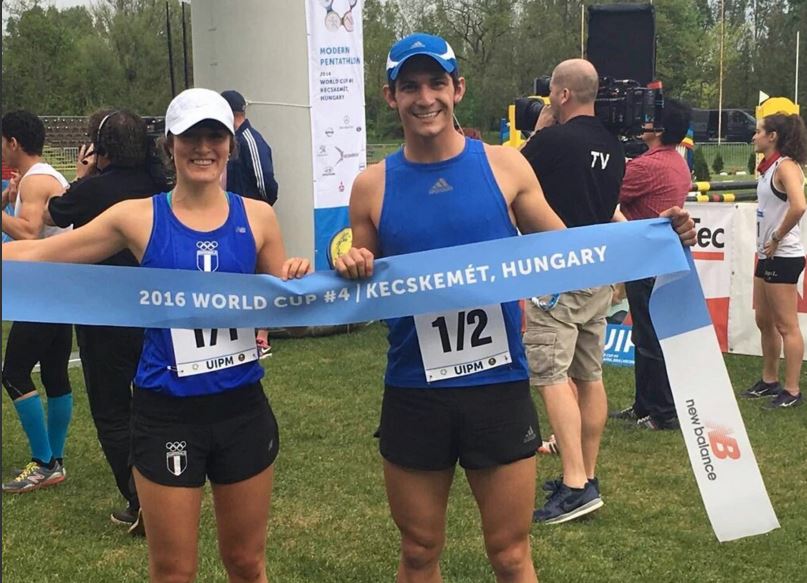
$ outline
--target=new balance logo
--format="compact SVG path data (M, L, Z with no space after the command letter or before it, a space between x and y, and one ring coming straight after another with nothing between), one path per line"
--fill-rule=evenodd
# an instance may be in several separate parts
M527 443L537 438L537 436L532 426L530 426L523 439L523 443Z
M429 190L429 194L436 194L446 192L453 190L453 186L452 186L443 178L439 178L435 183Z

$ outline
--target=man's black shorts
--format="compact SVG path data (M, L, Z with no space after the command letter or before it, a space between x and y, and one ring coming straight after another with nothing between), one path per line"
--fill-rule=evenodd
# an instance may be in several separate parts
M761 278L767 283L796 284L802 271L805 269L805 257L773 257L758 260L755 270L755 277Z
M279 451L279 434L275 417L260 384L255 384L209 396L178 398L139 388L134 391L131 448L131 463L147 479L162 485L181 487L202 487L207 477L215 484L227 484L239 482L255 476L273 463Z
M415 389L386 386L383 399L380 428L380 452L385 459L399 466L421 470L441 470L453 468L457 462L465 469L481 469L510 463L533 456L541 442L537 414L530 392L529 380L465 388L439 389Z

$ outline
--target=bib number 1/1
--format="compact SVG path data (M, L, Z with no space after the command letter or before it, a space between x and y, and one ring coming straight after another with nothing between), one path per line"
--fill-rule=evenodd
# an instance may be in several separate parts
M230 329L170 329L176 362L176 370L179 377L189 376L229 368L259 359L253 329L249 328Z
M511 362L501 305L496 304L455 312L435 313L417 316L414 319L427 381L432 382L471 374L506 364Z

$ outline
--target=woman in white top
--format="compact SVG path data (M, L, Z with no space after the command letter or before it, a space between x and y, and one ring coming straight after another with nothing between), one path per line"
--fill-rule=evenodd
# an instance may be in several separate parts
M757 254L758 260L754 281L754 302L757 325L760 331L763 356L763 377L742 395L751 398L774 396L765 407L771 409L793 407L802 403L799 385L799 378L804 352L804 342L799 326L797 307L798 297L797 284L805 265L805 250L801 240L799 222L807 207L804 191L804 175L801 166L807 162L807 131L801 116L779 113L767 116L758 122L753 141L756 151L765 156L758 167ZM779 356L783 347L785 360L784 386L778 382Z

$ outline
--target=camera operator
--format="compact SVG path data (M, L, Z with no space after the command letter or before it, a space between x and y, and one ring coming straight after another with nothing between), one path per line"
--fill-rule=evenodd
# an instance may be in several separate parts
M649 147L648 151L628 163L620 194L620 209L629 221L657 217L660 211L671 206L682 206L691 187L691 175L687 164L676 148L686 136L691 119L691 108L677 101L669 99L665 101L661 122L662 131L653 131L653 124L647 124L641 140ZM632 340L635 346L635 399L632 406L612 414L612 417L636 422L638 426L654 430L677 429L679 425L662 351L649 315L649 299L656 279L652 277L625 283L632 319Z
M595 470L600 441L607 417L607 401L602 378L602 360L607 311L611 304L612 286L604 286L533 299L526 304L527 323L524 338L530 369L531 384L538 387L557 441L563 469L562 480L551 480L544 486L552 492L544 507L535 511L534 522L559 523L578 518L603 506ZM521 151L537 175L550 205L570 228L625 220L616 209L625 166L625 155L620 141L594 114L599 82L597 72L591 63L581 58L561 62L554 70L550 82L549 104L541 109L533 134Z
M44 214L46 223L61 226L73 224L76 228L86 224L116 203L130 199L146 198L170 188L153 139L147 135L147 124L140 116L125 110L101 110L89 118L88 135L92 143L88 146L82 146L77 164L78 180L71 184L63 196L51 198ZM131 526L136 522L139 506L129 463L129 439L131 404L131 383L135 373L143 343L143 330L138 328L76 325L77 338L91 413L104 454L112 470L118 489L127 501L127 507L112 512L112 522ZM138 266L135 258L127 249L106 259L101 264L123 266Z

